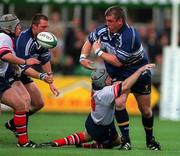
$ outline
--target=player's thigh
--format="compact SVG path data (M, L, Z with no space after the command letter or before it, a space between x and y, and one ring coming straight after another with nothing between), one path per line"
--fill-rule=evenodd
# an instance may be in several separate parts
M151 93L151 73L152 72L148 71L144 74L141 74L141 75L136 82L131 88L131 92L134 93L140 94L142 95L146 95Z
M27 90L24 85L23 85L21 81L15 81L12 85L12 86L16 91L20 96L21 94L21 98L30 106L31 102L31 98Z
M136 98L139 109L144 116L146 117L150 117L152 115L151 104L151 94L149 94L141 95L136 93L135 95L134 93L135 98Z
M18 92L19 89L15 88L12 85L12 87L4 91L1 95L1 102L6 105L12 108L16 111L28 111L28 104L22 99L20 94Z
M25 84L25 86L27 90L30 95L31 99L31 105L36 106L34 107L38 106L42 107L44 104L43 98L41 93L40 92L40 91L37 86L34 82L30 82L32 83Z

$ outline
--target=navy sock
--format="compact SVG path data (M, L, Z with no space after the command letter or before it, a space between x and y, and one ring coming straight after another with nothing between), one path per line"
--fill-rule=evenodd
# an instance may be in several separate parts
M130 142L129 133L129 116L126 109L122 109L124 110L116 110L115 112L115 116L117 123L118 126L120 130L122 135L123 135L126 140L126 141Z
M153 116L149 118L146 118L142 116L142 121L146 135L146 140L147 142L151 141L151 140L153 136L153 123L154 119Z

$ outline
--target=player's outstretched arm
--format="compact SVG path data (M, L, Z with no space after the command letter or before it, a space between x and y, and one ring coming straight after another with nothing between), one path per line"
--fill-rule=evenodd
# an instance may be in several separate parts
M53 83L49 84L50 89L52 93L56 96L59 96L60 94L60 92L59 91Z
M140 68L134 73L129 77L122 82L122 92L129 90L132 86L137 80L141 74L147 70L151 70L150 69L155 67L155 64L147 64L145 65Z
M86 41L83 46L81 52L80 58L79 61L82 66L88 69L92 70L97 69L93 66L93 62L88 59L88 57L91 51L92 46L90 42L88 41Z
M46 73L40 73L33 69L33 68L30 67L26 69L23 73L34 78L42 80L47 83L50 84L54 83L53 82L53 77L50 76Z
M39 62L38 60L33 58L25 60L16 56L11 53L8 53L4 55L3 54L2 59L9 62L10 63L12 63L21 65L25 64L23 65L27 65L40 64L40 60Z
M53 78L53 71L52 73L51 64L49 60L46 64L42 65L42 67L43 71L47 73L48 75L49 76ZM52 83L48 85L50 86L49 87L51 91L55 96L59 96L60 92L59 91L53 83Z

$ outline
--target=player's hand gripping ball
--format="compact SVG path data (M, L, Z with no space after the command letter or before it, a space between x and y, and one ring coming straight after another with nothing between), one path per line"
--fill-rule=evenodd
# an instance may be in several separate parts
M56 47L57 43L57 39L55 35L49 32L40 32L39 34L38 32L37 39L36 37L38 44L39 42L39 46L40 44L43 48L47 48L50 49Z

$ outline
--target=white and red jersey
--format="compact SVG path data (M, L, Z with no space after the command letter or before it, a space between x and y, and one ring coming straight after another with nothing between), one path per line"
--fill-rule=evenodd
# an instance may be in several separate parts
M121 84L114 84L116 85L107 86L100 90L94 90L92 91L91 104L92 110L91 112L91 116L95 124L100 125L109 125L113 120L114 116L115 106L114 102L116 97L118 97L121 93L121 88L122 90Z
M0 34L0 77L4 77L6 72L9 65L9 63L5 61L4 61L1 59L3 55L4 55L10 52L14 54L15 54L14 49L13 50L14 45L13 41L10 36L9 36L6 34L2 32Z

